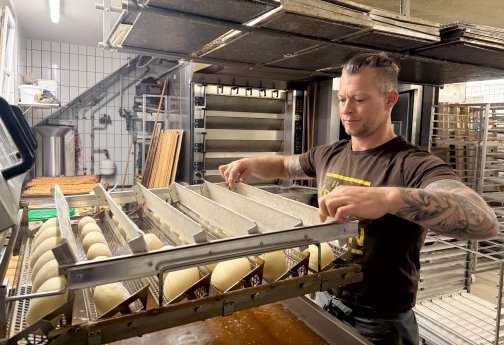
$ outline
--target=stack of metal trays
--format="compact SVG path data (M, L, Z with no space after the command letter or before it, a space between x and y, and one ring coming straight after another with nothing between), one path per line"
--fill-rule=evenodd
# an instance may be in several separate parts
M216 18L233 23L245 23L279 6L278 2L272 0L252 1L217 0L210 2L179 0L175 1L161 0L151 0L147 2L152 11L142 12L135 20L135 26L140 29L128 31L113 41L124 46L148 48L183 54L192 54L199 51L207 51L206 45L214 46L214 41L229 31L226 27L188 20L182 14L187 14L196 16L200 18ZM161 32L166 36L161 40L157 37L146 33ZM164 20L160 13L170 13L170 20ZM131 10L135 13L136 8L132 6ZM180 35L181 31L187 34Z
M443 26L440 31L441 37L441 42L432 46L420 48L413 52L418 55L449 60L459 62L472 63L477 60L482 65L500 68L504 68L504 61L501 57L504 50L504 29L458 22L454 22Z
M372 8L370 8L368 14L372 21L371 29L362 31L343 40L345 42L374 48L398 51L402 51L432 44L440 41L439 23L429 21L402 15L393 12Z
M363 5L341 0L322 1L318 0L303 1L295 0L282 0L283 8L256 26L282 32L287 32L315 38L311 41L296 38L289 42L299 41L306 45L295 51L294 49L288 54L278 54L280 58L276 60L271 59L266 65L278 67L302 69L323 70L329 72L339 73L339 66L352 55L358 52L363 52L366 48L402 52L406 50L436 43L440 41L438 23L400 15L395 13L376 9ZM269 53L286 47L284 38L278 38L279 42L272 51L266 39L246 49L244 42L234 42L215 53L211 52L208 56L215 57L225 51L229 53L231 46L239 46L246 50L239 50L241 55L248 56L245 52L263 46L267 46ZM243 41L253 42L255 34L239 39Z

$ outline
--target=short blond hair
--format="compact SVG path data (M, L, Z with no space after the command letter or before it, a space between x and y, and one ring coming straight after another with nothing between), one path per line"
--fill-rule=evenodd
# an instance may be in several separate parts
M395 60L383 52L378 53L361 53L354 56L343 65L343 72L351 75L358 73L367 67L372 68L376 71L377 88L383 92L388 92L394 89L397 89L398 77L400 69Z

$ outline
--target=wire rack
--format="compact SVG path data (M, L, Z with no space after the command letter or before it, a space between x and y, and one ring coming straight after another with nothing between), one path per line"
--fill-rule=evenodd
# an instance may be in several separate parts
M426 249L422 250L421 259L422 266L420 282L419 296L415 310L420 330L420 334L427 344L504 344L504 338L501 331L504 327L502 309L504 261L500 252L483 253L475 244L464 241L459 241L430 233L426 240ZM482 265L485 269L476 270L472 268Z
M18 263L15 273L12 286L8 294L10 297L15 296L23 296L31 293L31 278L30 280L31 272L29 266L29 256L32 239L31 237L25 237L20 248ZM27 326L26 321L26 314L30 303L30 299L22 299L18 300L15 300L8 303L7 311L7 315L13 315L13 317L8 320L8 333L9 337L19 332ZM37 343L43 341L42 336L38 339L32 339L37 342Z
M107 221L97 222L103 234L113 256L125 255L131 253L127 244L122 237L116 227L111 226L112 222L109 217ZM82 289L84 296L84 302L87 312L87 314L90 320L95 320L100 316L94 301L94 287ZM75 224L72 228L76 240L77 250L79 261L86 261L87 258L82 245L82 239ZM144 285L141 280L135 279L137 280L129 280L121 282L129 293L132 294L143 288ZM139 310L143 307L139 301L134 301L134 310Z
M428 344L504 344L501 334L502 323L501 319L503 266L504 252L504 211L504 104L451 104L445 103L434 106L432 110L429 146L430 151L452 166L461 181L481 195L494 210L498 218L500 230L496 239L480 241L461 241L431 234L427 236L420 258L421 266L417 306L415 307L421 335Z

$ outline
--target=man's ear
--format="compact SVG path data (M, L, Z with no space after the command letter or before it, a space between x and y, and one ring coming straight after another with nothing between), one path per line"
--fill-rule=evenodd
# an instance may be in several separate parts
M398 92L396 89L389 91L387 102L387 107L390 107L390 109L397 103L399 96Z

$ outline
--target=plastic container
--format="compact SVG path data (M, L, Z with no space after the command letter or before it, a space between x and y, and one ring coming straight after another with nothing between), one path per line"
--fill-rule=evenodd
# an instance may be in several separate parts
M116 167L115 162L109 159L105 159L101 161L100 160L99 167L100 175L114 175L115 173Z
M36 221L45 220L51 218L57 217L57 213L56 209L30 209L32 210L28 210L28 220L31 221ZM69 215L71 216L75 215L75 209L70 207L69 211Z
M58 83L56 80L52 80L38 79L37 83L40 88L50 90L57 98Z
M37 103L35 99L35 95L37 94L41 94L43 89L39 86L33 85L21 85L19 86L20 96L20 103L30 104L34 104Z

